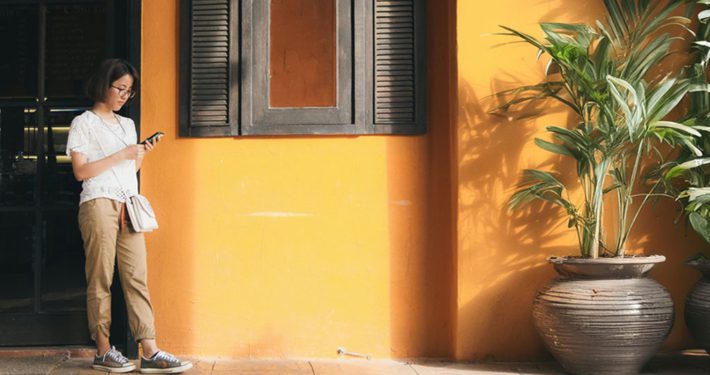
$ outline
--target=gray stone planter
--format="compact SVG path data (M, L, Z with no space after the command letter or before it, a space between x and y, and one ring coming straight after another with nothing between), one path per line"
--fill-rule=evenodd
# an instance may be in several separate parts
M697 259L686 262L687 264L695 268L702 273L702 277L694 286L686 300L685 309L685 320L691 334L702 348L710 353L710 261L706 260Z
M579 375L625 375L638 374L643 366L657 351L669 333L674 319L673 302L667 290L655 281L646 276L655 264L666 260L663 256L586 259L576 258L549 258L560 276L538 292L533 305L533 315L536 328L548 349L567 372Z

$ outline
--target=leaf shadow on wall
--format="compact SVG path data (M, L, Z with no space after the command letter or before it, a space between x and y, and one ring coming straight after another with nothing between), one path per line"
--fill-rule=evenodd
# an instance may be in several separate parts
M699 278L699 273L684 265L684 260L699 251L710 252L710 247L702 241L692 229L686 227L684 222L676 224L674 220L678 218L680 208L676 202L664 198L644 208L639 217L638 221L632 231L625 247L631 253L650 254L660 254L666 256L666 262L655 266L650 276L668 289L675 303L676 309L675 323L669 337L662 348L675 350L697 346L689 335L684 320L684 307L685 299L692 286ZM546 20L580 18L586 18L587 20L604 19L606 13L603 1L589 4L586 14L582 15L577 7L554 7L541 19ZM673 56L665 60L650 73L652 77L658 78L670 71L678 71L687 61L687 42L677 37L672 48ZM688 39L688 34L680 29L663 29L658 32L671 32ZM685 109L679 108L670 116L675 118L684 116ZM673 14L677 16L683 15L685 7L681 6Z
M519 106L515 114L493 115L488 112L496 106L496 96L479 99L470 83L462 82L459 94L459 164L460 209L459 214L461 246L459 255L462 278L459 283L460 295L464 300L459 311L460 332L469 332L469 339L459 345L458 357L477 359L502 360L538 359L547 357L534 330L530 312L535 292L555 275L544 259L552 255L563 255L577 252L575 236L566 227L566 218L558 208L536 202L513 214L508 211L507 202L519 181L523 168L570 171L575 171L573 162L538 150L533 151L533 137L544 137L544 126L552 125L546 118L535 120L540 114L552 115L564 122L576 121L574 116L566 116L569 110L551 100L532 102ZM513 77L506 77L506 81L493 79L491 93L524 84ZM565 182L573 181L574 175L558 176ZM542 161L528 163L529 158Z
M535 136L544 138L544 126L566 124L549 122L544 118L535 121L531 118L543 113L557 116L568 111L564 108L533 105L523 109L516 120L488 115L494 98L478 98L476 91L496 92L520 84L519 80L497 73L490 91L461 80L459 90L458 146L459 150L459 291L459 335L457 358L510 360L539 359L545 355L530 318L531 303L537 289L554 277L554 272L545 263L545 257L578 253L574 230L567 230L562 212L540 202L509 215L505 206L524 168L569 171L573 173L560 176L565 183L574 181L574 166L570 160L552 156L542 160L532 155L532 141ZM702 249L709 249L696 234L682 225L673 225L677 213L677 206L668 199L644 210L629 240L628 249L642 250L647 254L664 254L668 261L656 267L651 275L670 291L676 304L676 323L664 347L678 349L695 345L689 337L682 317L684 300L691 286L700 277L697 272L683 265L684 258ZM539 22L592 22L605 17L604 3L600 1L590 2L581 6L538 0L537 6L549 6L548 11L539 18ZM569 115L566 122L568 127L576 122L574 115ZM525 79L524 84L535 83ZM538 30L530 35L540 35ZM537 162L527 162L534 157Z

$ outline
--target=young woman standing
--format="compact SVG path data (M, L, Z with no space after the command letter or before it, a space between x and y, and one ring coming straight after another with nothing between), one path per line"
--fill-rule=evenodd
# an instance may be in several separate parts
M109 344L109 334L111 319L111 286L114 268L117 261L120 280L128 311L129 326L135 340L141 344L143 355L139 366L142 373L178 373L193 367L189 361L181 361L169 353L159 350L156 344L153 312L147 286L146 249L143 234L133 231L126 215L124 203L127 197L138 193L136 175L146 155L153 150L158 141L137 144L137 135L134 122L115 113L135 96L139 81L137 70L123 59L108 59L99 65L87 82L87 92L94 101L92 108L73 119L69 132L66 153L71 157L73 172L77 180L83 181L78 218L86 255L87 310L90 333L98 348L92 368L113 372L127 372L135 370L136 366Z

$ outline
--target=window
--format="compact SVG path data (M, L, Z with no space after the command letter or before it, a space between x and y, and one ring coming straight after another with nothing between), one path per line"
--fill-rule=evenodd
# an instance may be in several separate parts
M420 134L426 132L424 0L182 0L181 8L180 132L182 136L204 137L217 136L298 134Z

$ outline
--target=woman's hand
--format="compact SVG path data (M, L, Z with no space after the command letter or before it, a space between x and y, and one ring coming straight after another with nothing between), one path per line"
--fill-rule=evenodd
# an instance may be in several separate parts
M123 160L136 160L136 164L140 164L140 160L142 159L146 148L142 145L131 145L122 149L107 157L89 163L87 156L82 153L73 151L71 153L72 167L75 177L79 182L97 176Z
M123 160L136 160L136 170L140 169L146 152L153 150L160 138L159 137L153 141L140 144L130 145L105 158L92 162L88 162L88 158L84 154L77 152L71 152L72 168L76 179L79 181L94 177L104 172L114 165Z
M140 144L130 145L124 148L123 150L119 151L119 155L121 159L126 160L139 160L143 158L145 151L145 146Z
M144 145L147 152L149 152L153 150L159 141L162 137L157 137L151 142L152 141L147 141L144 143L142 144Z
M144 149L144 153L141 154L140 158L136 159L136 169L138 170L142 167L142 162L146 152L148 152L152 151L155 147L160 138L161 137L158 137L152 141L147 141L141 144L141 145Z

